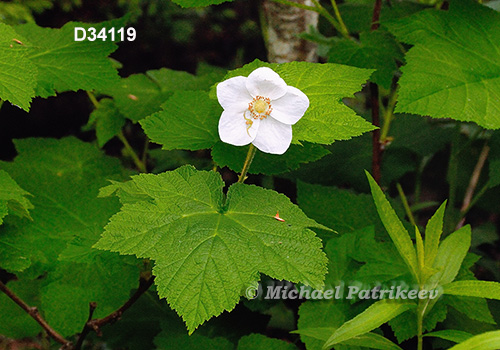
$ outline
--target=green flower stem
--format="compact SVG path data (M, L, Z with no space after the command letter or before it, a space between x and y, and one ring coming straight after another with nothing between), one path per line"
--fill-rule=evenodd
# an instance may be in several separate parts
M122 130L121 130L119 134L117 136L123 144L128 153L131 157L139 171L143 173L147 173L147 169L145 163L145 161L142 161L134 150L131 146L128 141L125 137ZM88 91L87 90L87 94L90 100L96 109L97 108L98 108L100 104L95 96L92 92ZM145 147L145 151L146 153L146 149Z
M394 119L394 110L397 100L398 96L397 89L395 89L391 91L388 102L387 107L384 112L383 119L383 124L380 137L380 141L383 145L386 141L389 133L391 123Z
M315 12L319 14L329 21L334 28L342 34L345 38L350 38L344 23L344 29L342 26L324 7L320 4L318 0L312 0L315 6L310 6L298 3L288 0L271 0L271 1L289 6L298 8Z
M320 4L318 0L311 0L314 4L318 11L317 12L330 22L331 25L346 38L350 40L350 37L347 30L347 29L344 24L344 28L342 28L342 26L325 8Z
M400 196L406 213L408 217L408 218L413 226L416 226L416 223L413 214L409 205L407 199L403 190L400 184L398 182L396 186Z
M117 136L123 144L128 153L131 157L139 171L143 173L147 173L147 169L145 165L139 158L137 154L131 146L128 141L124 135L122 129Z
M0 99L0 110L2 108L4 101Z
M256 153L257 149L253 144L250 144L250 146L244 163L242 171L238 179L238 183L242 183L245 181L247 173L253 160Z
M336 18L339 24L341 30L340 31L344 37L348 38L350 37L349 32L342 18L336 2L336 0L331 0L331 2L334 12Z
M427 308L428 302L429 301L425 302L423 299L419 299L419 300L417 308L417 339L418 343L417 346L417 350L423 350L423 320L426 308ZM420 287L420 291L424 288Z

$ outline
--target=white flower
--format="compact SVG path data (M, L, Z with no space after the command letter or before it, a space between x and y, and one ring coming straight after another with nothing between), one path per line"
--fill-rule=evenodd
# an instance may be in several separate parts
M252 143L263 152L275 154L282 154L289 148L292 138L292 126L302 117L309 106L309 99L303 92L293 86L288 86L282 78L270 68L262 67L255 70L247 77L239 76L231 78L222 82L217 85L217 94L218 100L224 110L219 121L219 134L222 141L233 145L240 146Z

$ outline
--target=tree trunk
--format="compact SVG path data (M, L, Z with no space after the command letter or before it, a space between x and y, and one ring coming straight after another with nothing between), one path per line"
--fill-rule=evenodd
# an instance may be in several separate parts
M310 26L317 27L318 19L318 14L312 11L305 10L290 6L277 3L270 0L264 0L263 6L266 22L266 28L264 28L269 61L277 63L296 61L303 61L316 62L318 58L317 55L316 44L298 37L299 34L308 30ZM302 4L312 6L311 0L290 0Z

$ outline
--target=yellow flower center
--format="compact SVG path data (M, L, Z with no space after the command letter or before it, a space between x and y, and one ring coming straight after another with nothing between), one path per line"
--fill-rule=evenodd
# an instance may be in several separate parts
M271 103L269 98L267 98L260 96L256 96L248 106L248 110L252 116L248 117L246 115L247 111L246 109L243 115L245 122L247 126L247 133L250 137L249 129L252 127L253 123L252 117L254 120L258 119L262 120L268 117L272 111Z
M264 113L269 107L269 104L262 100L256 100L253 107L256 112L260 114Z
M249 103L248 110L250 111L252 119L264 119L268 117L272 111L271 103L269 98L266 98L261 96L257 96Z

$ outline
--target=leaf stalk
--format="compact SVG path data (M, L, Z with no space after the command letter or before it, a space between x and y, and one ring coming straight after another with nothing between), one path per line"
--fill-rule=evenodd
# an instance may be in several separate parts
M250 144L248 152L243 166L242 171L238 179L238 183L242 183L245 181L248 171L256 153L257 149L253 144Z

